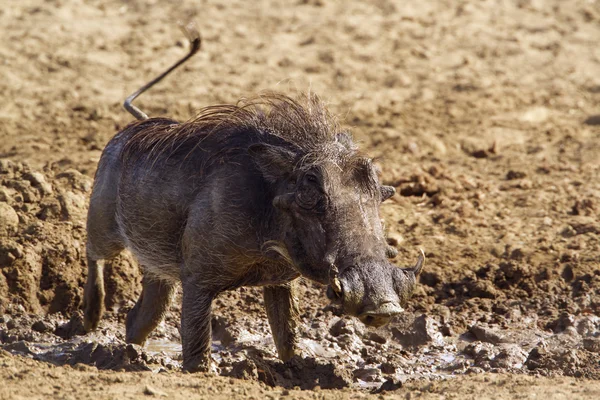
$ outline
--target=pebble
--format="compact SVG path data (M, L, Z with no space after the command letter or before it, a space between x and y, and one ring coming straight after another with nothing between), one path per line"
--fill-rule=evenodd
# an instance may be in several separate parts
M392 332L396 340L404 347L414 347L428 344L443 345L444 341L437 322L431 318L424 314L423 314L415 318L409 329L404 329L392 328Z
M17 232L19 222L19 218L16 212L10 205L5 202L0 202L0 236L9 236Z
M378 393L394 391L402 387L403 386L402 381L389 378L377 389L372 392L376 394Z
M144 388L143 393L148 396L166 397L168 395L167 394L161 391L156 389L149 385L146 385Z
M41 193L45 195L53 193L52 187L46 180L43 174L38 172L28 172L23 174L23 178L31 183L32 186L38 189Z
M594 353L600 353L600 338L596 337L591 337L589 338L585 338L583 341L583 348L587 350Z
M54 325L49 322L43 320L39 320L35 322L31 325L32 330L33 330L37 332L44 333L50 332L54 330Z
M379 382L382 378L382 374L380 369L376 368L360 368L353 371L353 376L355 380L359 379L366 382Z
M497 330L492 328L477 324L470 327L470 332L475 336L477 340L484 342L495 344L504 343L508 341L505 336Z
M491 363L491 367L497 368L518 369L522 368L528 358L528 354L520 346L513 344L509 344L504 347L494 358Z

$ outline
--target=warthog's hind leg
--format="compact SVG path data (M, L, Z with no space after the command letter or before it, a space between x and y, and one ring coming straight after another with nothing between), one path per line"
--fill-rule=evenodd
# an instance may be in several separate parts
M150 278L145 276L143 282L143 289L141 294L133 309L131 309L127 316L126 327L126 342L143 345L149 335L158 325L162 320L171 302L175 286L171 283L167 281Z
M298 341L297 328L299 312L298 305L298 300L294 292L294 281L283 285L269 286L264 287L264 298L267 315L279 357L284 362L289 360L296 354Z
M84 292L83 309L84 307L84 328L86 332L89 332L97 329L100 320L104 312L105 307L104 305L105 293L103 277L104 260L94 260L88 257L87 261L88 265L88 275Z
M181 331L183 358L183 370L190 372L206 372L210 370L211 364L211 350L212 332L211 327L212 301L216 294L207 288L203 287L193 279L186 279L183 283L183 290L182 313Z
M84 290L83 309L84 307L84 328L87 333L97 329L100 321L105 310L105 296L104 279L103 274L104 270L105 260L111 260L119 254L123 247L115 241L101 240L95 240L95 232L90 233L88 230L87 256L88 274ZM94 246L95 242L100 242Z

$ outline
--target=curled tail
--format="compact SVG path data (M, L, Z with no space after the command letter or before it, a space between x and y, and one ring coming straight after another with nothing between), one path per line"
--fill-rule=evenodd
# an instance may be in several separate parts
M164 72L126 98L124 102L124 108L138 120L144 120L150 118L138 108L132 104L133 100L160 81L178 67L194 55L201 48L201 38L199 32L193 23L186 26L182 26L182 30L190 42L190 50L188 54L173 65Z

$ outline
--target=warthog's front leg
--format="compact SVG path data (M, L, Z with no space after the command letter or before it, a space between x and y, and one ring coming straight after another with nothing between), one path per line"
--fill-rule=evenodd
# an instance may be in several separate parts
M294 281L283 285L264 287L264 298L266 311L275 343L279 356L282 361L288 361L296 354L298 342L297 328L299 312L298 305L298 300L294 292Z
M216 297L214 292L198 283L198 280L189 277L183 281L183 291L181 331L183 358L183 370L190 372L206 372L210 370L211 364L211 342L212 338L211 325L212 300Z
M174 285L167 281L155 279L145 276L143 280L143 290L135 306L127 315L126 328L126 342L143 345L149 335L158 325L162 320L170 304L172 296L174 292Z

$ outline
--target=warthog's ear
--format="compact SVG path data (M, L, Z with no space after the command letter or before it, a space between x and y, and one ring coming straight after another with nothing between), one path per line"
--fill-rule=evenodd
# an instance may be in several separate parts
M282 147L265 144L254 144L248 147L248 152L256 163L266 180L270 182L273 182L291 173L296 157L295 153Z
M381 201L384 201L392 197L396 192L395 188L392 186L381 185L383 186L380 186L381 197Z

